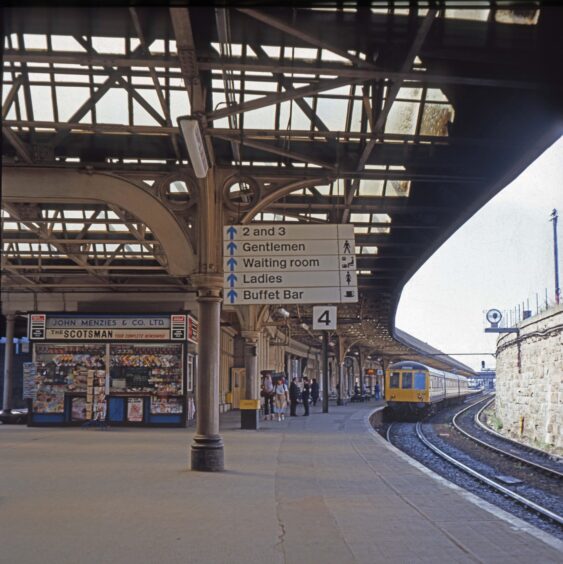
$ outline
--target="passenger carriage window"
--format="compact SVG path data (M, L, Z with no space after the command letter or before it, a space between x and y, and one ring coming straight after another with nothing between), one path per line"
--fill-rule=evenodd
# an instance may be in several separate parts
M405 389L412 389L413 379L413 374L410 372L403 372L402 375L402 388Z
M399 377L400 373L398 372L392 372L390 376L390 388L399 388Z
M426 374L425 372L417 371L419 372L415 372L415 376L414 387L417 390L425 390L426 388Z

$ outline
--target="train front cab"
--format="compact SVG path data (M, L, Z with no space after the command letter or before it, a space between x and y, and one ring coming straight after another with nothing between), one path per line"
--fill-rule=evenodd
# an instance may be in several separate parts
M429 389L428 372L419 368L414 367L396 368L391 368L386 372L385 393L385 399L390 407L422 409L428 405L429 401Z

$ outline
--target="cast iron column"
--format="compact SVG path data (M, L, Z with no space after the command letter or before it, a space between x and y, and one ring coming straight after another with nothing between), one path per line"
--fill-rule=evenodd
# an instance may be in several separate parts
M198 305L200 337L199 347L198 372L196 382L196 431L191 448L191 469L199 471L222 471L224 467L224 457L223 442L219 432L219 401L218 403L220 364L220 319L222 278L210 275L197 275L192 277L198 289Z
M340 362L338 365L339 372L338 377L338 388L337 405L339 406L343 405L342 392L342 387L344 383L344 362Z
M199 471L222 471L224 467L223 441L219 433L219 389L220 367L220 321L223 281L223 258L222 254L223 232L223 213L222 200L214 169L210 169L205 180L199 182L198 205L198 271L191 276L192 284L197 290L200 331L199 354L196 395L196 431L191 448L191 469Z
M13 356L14 348L13 344L15 323L15 314L9 313L6 316L6 341L4 362L4 366L3 407L2 411L5 415L11 413L13 401Z
M329 393L328 386L329 388L328 369L328 331L323 331L322 353L323 355L323 398L322 413L328 413L329 409Z

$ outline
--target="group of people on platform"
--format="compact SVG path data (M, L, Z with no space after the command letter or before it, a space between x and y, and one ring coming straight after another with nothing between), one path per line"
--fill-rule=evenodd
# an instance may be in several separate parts
M315 377L311 381L306 377L303 378L303 389L300 388L295 377L293 378L288 388L284 377L279 377L274 381L270 373L265 373L262 383L261 395L264 400L264 414L266 420L275 420L280 421L284 420L288 404L290 407L290 416L297 416L297 407L300 399L304 409L303 416L309 416L310 402L315 406L319 398L319 385Z

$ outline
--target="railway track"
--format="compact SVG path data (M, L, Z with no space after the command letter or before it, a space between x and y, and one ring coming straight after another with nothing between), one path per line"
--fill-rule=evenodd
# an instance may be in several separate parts
M560 511L563 506L560 493L553 494L553 491L560 492L560 473L550 468L539 468L535 462L502 452L503 466L510 464L521 473L524 463L530 479L529 469L533 469L534 474L540 471L544 474L542 480L551 483L551 491L546 492L532 483L536 480L519 481L513 486L504 485L495 479L499 473L489 461L484 462L477 456L469 454L446 442L442 438L447 432L430 438L435 432L432 427L427 435L422 423L392 423L387 429L387 440L433 470L462 487L549 532L563 539L563 516ZM472 403L454 415L459 416L489 398ZM495 447L488 454L489 460L492 456L498 461L502 450ZM468 433L462 431L464 437L468 438ZM472 447L477 450L483 445ZM467 442L465 438L456 441ZM425 421L424 426L430 425ZM506 460L510 456L510 463ZM480 439L479 443L485 442Z
M563 473L560 462L553 460L549 463L550 457L537 450L509 440L497 433L492 433L480 420L480 414L494 401L494 397L486 403L475 415L473 419L473 424L482 431L495 439L496 444L478 437L458 422L461 416L473 408L475 404L467 407L457 413L452 420L452 424L458 432L480 445L502 455L532 468L536 471L542 472L557 479L563 479ZM543 462L539 462L540 457L546 460ZM504 443L503 448L497 445ZM527 457L524 453L528 453Z
M493 489L521 504L541 515L563 526L563 517L556 513L515 492L472 468L468 465L463 463L436 446L426 437L422 431L420 421L416 425L416 432L419 439L429 448L439 456Z

